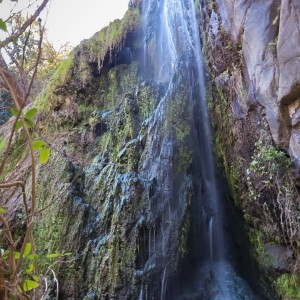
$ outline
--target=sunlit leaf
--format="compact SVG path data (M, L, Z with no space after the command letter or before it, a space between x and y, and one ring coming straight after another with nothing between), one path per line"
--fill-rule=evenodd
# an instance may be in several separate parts
M20 129L22 126L22 124L21 120L18 120L16 124L15 129L16 130Z
M64 253L61 255L65 256L69 256L73 254L71 253Z
M31 276L33 280L38 281L39 281L39 276L35 275L33 275Z
M25 247L23 256L25 257L29 256L29 255L31 251L31 247L32 249L31 244L32 243L27 243Z
M54 253L46 255L47 258L54 258L62 256L61 255L61 253Z
M47 163L48 160L50 155L50 149L47 147L43 148L40 152L40 154L39 158L41 163L43 164Z
M0 29L4 31L7 31L6 23L0 18Z
M32 121L37 113L38 110L36 108L32 108L25 113L25 118L26 118Z
M17 259L21 258L20 257L20 252L15 252L14 254L14 258Z
M18 112L15 108L11 108L11 110L10 110L12 115L15 116L19 115L18 114Z
M7 214L7 211L4 207L0 205L0 215Z
M39 286L38 282L31 280L25 280L23 283L23 290L25 291L29 291L34 289L38 287Z
M35 254L28 255L27 257L29 260L33 260L39 256L35 253Z
M34 264L33 263L29 264L29 265L25 271L28 275L29 274L33 271L34 267Z
M32 142L32 146L33 150L40 150L47 145L46 144L44 141L40 140L37 140Z
M6 138L5 137L1 139L0 140L0 155L2 151L3 152L6 147L7 142L6 144Z

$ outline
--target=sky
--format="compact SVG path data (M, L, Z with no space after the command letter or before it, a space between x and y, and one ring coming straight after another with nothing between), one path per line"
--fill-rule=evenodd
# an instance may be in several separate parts
M68 42L69 42L72 47L78 45L81 40L91 37L96 32L107 25L112 21L118 18L122 18L127 9L129 0L50 0L50 5L48 11L48 17L46 10L42 15L42 19L45 20L47 15L46 29L48 29L47 36L50 41L57 47ZM2 4L0 4L0 18L4 19L8 16L11 9L12 3L10 0L3 0ZM20 5L28 3L28 0L19 0L18 6L23 7ZM39 3L42 1L30 0L33 3Z

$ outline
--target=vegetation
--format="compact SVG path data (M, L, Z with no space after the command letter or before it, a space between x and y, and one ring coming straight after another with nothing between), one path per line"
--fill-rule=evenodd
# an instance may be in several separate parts
M250 197L247 205L253 205L253 202L258 202L263 207L264 217L263 225L269 229L265 232L269 234L271 239L272 237L282 238L281 242L294 249L300 248L300 243L298 234L300 229L300 225L298 220L300 213L299 195L294 183L291 167L291 162L284 152L274 147L266 134L266 131L262 130L260 138L256 143L252 160L247 171L247 181Z
M41 63L42 55L42 45L44 29L40 21L36 27L32 27L39 14L47 5L48 0L43 0L32 16L26 19L22 17L20 13L14 14L5 22L1 20L0 29L8 32L7 37L0 42L0 50L5 50L10 59L8 64L0 51L0 89L2 94L4 90L10 95L13 106L10 111L14 118L9 122L5 124L4 131L7 127L7 136L1 137L0 191L1 189L0 220L1 225L0 232L0 299L38 299L37 288L40 284L41 278L38 268L39 255L36 247L33 230L36 214L36 178L37 154L41 164L46 164L50 155L50 145L42 139L38 138L38 133L35 121L38 110L34 107L27 107L38 71L38 67ZM29 192L25 190L27 185L19 170L20 156L29 154L31 181ZM23 203L22 208L18 202L13 205L10 200L12 193ZM18 213L20 224L15 224L16 220L10 217ZM67 254L57 253L47 256L50 258ZM46 68L49 72L49 62ZM23 152L18 148L22 146ZM38 42L35 41L38 36Z
M140 21L140 17L139 13L138 8L134 8L127 11L124 17L120 20L116 20L103 29L99 32L94 35L91 39L86 42L82 42L81 46L83 49L87 49L87 51L90 55L90 61L98 61L98 69L100 73L104 60L107 54L110 59L115 59L112 57L113 51L119 50L123 47L127 34L137 27Z

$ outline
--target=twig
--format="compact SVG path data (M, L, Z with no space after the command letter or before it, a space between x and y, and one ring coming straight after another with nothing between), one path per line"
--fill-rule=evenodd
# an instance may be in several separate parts
M18 31L4 40L5 41L0 42L0 49L13 41L17 38L23 33L24 33L27 28L35 21L41 12L46 6L49 1L50 0L44 0L41 5L40 5L32 16L26 20L22 26L17 30Z

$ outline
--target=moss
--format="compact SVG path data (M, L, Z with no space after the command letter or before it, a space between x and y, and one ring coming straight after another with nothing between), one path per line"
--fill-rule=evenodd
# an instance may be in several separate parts
M243 175L241 170L242 168L241 163L239 166L238 160L236 163L232 163L227 167L227 171L226 173L229 186L235 205L240 208L243 206L242 200L239 196L239 184L241 183L241 179Z
M58 88L64 85L71 75L71 70L74 65L74 51L71 51L67 59L65 60L61 63L43 92L36 98L34 102L34 106L40 111L47 112L53 109L53 107L57 104L55 100L54 91Z
M40 256L40 266L43 271L49 261L46 257L46 254L61 251L63 242L61 238L63 234L63 227L67 224L68 216L66 216L62 208L65 206L65 202L68 198L68 190L63 191L66 183L69 182L69 173L66 161L59 156L58 154L52 153L50 160L46 166L39 166L37 174L36 195L37 210L43 210L39 217L39 221L35 223L34 229L36 242ZM51 176L56 173L55 177Z
M181 229L180 234L179 242L179 246L178 250L181 257L183 257L186 255L187 251L187 245L188 235L190 231L190 215L189 210L186 214L184 221L184 223Z
M121 104L124 99L124 94L133 91L136 87L138 83L138 68L137 63L134 62L129 65L119 65L110 69L108 73L101 76L97 93L101 101L100 105L102 109L112 109Z
M259 228L251 228L248 233L249 239L254 251L254 253L252 253L253 257L258 263L260 268L265 268L263 269L269 268L272 264L272 257L267 254L265 247L265 243L268 238L267 237L264 233L264 229L263 231L262 228L258 227Z
M158 101L157 96L155 90L150 86L145 84L141 86L140 85L137 95L139 111L142 118L144 120L150 117L154 110L156 106Z
M0 181L4 181L4 177L11 172L15 170L15 167L21 163L27 156L29 152L29 148L27 146L27 141L25 136L22 130L17 133L16 139L14 140L10 149L8 157L7 162L4 167L4 169L1 175L0 176ZM4 146L6 145L5 138L0 142L5 143ZM0 154L0 159L2 159L1 155Z
M105 58L107 54L111 56L113 48L119 49L123 46L126 37L129 32L138 27L140 21L140 17L138 8L128 10L124 16L121 20L116 20L112 22L108 26L104 28L99 32L95 34L92 38L82 44L81 47L87 47L88 50L93 60L98 61L98 68L101 69Z
M178 171L179 173L184 172L186 172L189 166L191 165L192 161L192 153L191 149L190 149L186 146L183 145L179 147L178 162Z
M290 274L281 274L274 282L276 289L281 296L285 299L300 299L300 280L298 276Z

